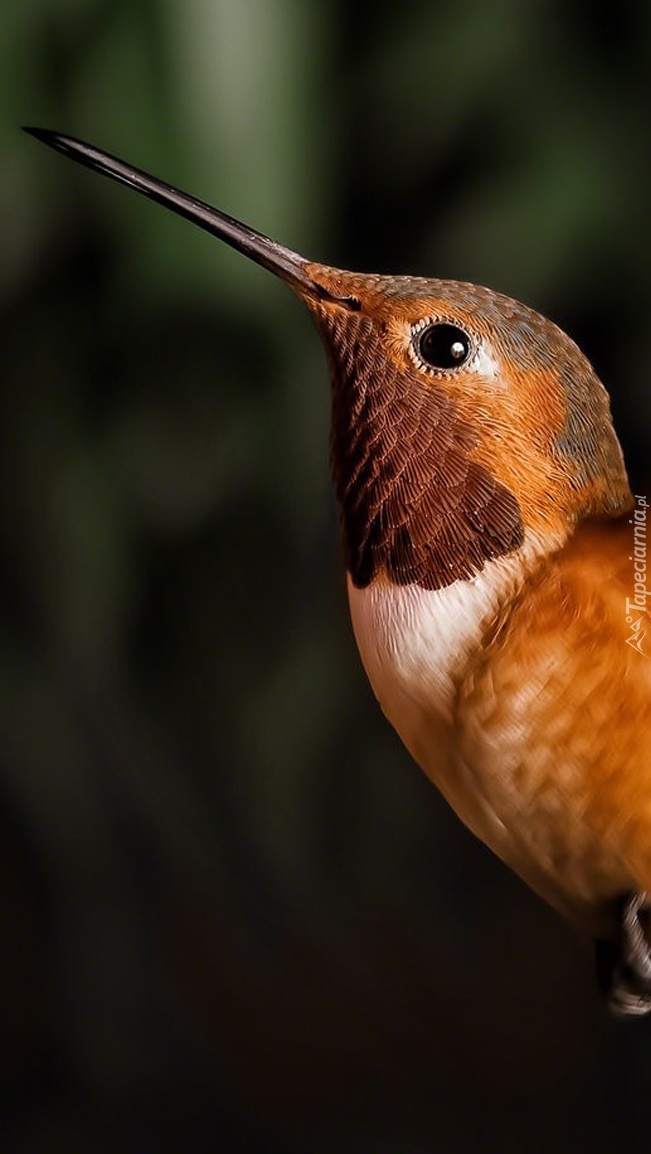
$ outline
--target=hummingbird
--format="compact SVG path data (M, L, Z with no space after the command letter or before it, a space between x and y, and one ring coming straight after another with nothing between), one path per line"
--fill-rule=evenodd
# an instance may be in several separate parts
M469 829L576 929L596 941L597 974L615 1015L651 1013L651 764L646 744L651 720L651 645L646 650L646 498L632 494L606 390L572 338L533 309L488 288L458 281L350 272L308 260L223 212L74 137L32 127L27 131L61 153L142 193L230 245L286 282L307 306L325 343L332 387L331 468L340 517L351 620L361 660L382 710L412 756Z

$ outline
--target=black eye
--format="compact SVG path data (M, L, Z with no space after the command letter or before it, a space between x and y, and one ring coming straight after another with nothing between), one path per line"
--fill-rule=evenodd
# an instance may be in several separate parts
M415 342L418 355L425 364L435 369L448 369L460 366L465 362L469 355L470 349L470 340L467 334L460 328L450 323L435 322L420 330L416 335Z

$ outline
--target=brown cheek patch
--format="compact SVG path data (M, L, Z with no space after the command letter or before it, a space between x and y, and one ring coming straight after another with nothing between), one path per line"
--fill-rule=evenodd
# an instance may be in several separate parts
M362 315L321 308L316 313L328 348L333 388L331 447L334 483L341 512L347 565L356 587L365 587L383 570L395 584L437 589L480 572L487 560L512 552L523 542L523 528L519 507L513 495L482 465L469 459L474 440L469 425L461 420L450 397L433 382L427 382L387 361L373 322Z

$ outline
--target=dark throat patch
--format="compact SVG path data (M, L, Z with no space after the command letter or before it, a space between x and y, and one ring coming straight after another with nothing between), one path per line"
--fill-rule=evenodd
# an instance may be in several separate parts
M363 315L323 309L318 319L328 350L332 380L331 458L335 489L341 515L346 562L356 587L366 587L382 571L396 584L439 589L479 572L487 561L515 550L523 541L523 527L517 499L484 468L469 458L475 440L471 428L459 418L453 400L434 381L425 381L388 361L373 321Z

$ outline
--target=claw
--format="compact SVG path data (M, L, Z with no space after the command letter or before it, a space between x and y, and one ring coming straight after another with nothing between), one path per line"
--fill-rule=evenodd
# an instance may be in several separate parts
M649 927L649 897L644 891L627 896L622 907L619 925L620 932L619 947L613 959L608 995L610 1009L616 1016L643 1016L651 1013L651 948L648 937Z

